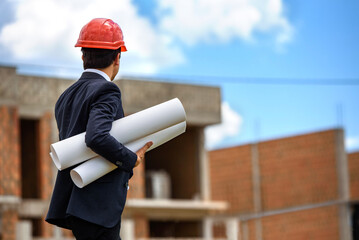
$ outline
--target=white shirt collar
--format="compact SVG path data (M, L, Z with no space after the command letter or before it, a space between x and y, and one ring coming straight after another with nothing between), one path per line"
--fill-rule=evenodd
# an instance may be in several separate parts
M89 68L83 71L86 72L91 72L96 73L100 75L106 79L106 80L111 82L111 80L109 76L104 72L100 70L96 69Z

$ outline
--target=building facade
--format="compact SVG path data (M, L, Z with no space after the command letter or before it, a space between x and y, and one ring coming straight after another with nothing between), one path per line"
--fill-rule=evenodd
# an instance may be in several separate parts
M136 168L129 184L128 198L123 216L121 233L124 239L136 239L154 237L201 237L203 233L204 217L223 211L227 206L225 202L215 202L210 200L207 152L204 148L204 127L220 122L220 108L221 104L220 89L215 87L175 84L134 79L121 79L114 82L121 88L124 113L128 115L176 97L183 103L187 116L187 129L185 133L173 140L147 153L145 163ZM72 238L70 231L63 231L44 222L57 170L49 157L49 147L51 143L58 141L58 133L53 114L55 102L61 93L75 81L63 79L18 75L14 67L0 67L0 235L2 240L59 239Z
M147 154L145 163L136 168L130 186L122 223L121 236L125 240L157 238L256 240L279 240L283 239L306 240L354 240L359 238L359 153L346 153L344 147L344 130L334 129L211 151L207 152L204 147L204 127L220 122L221 102L220 89L215 87L177 84L135 79L123 79L114 81L121 89L125 114L128 115L178 96L184 106L187 114L187 132ZM44 222L57 170L50 159L49 148L51 143L58 141L58 133L53 114L55 102L60 95L74 80L19 75L14 67L0 67L0 240L42 240L73 239L71 232L62 230Z
M215 229L212 233L214 237L225 237L225 229L223 225L223 219L232 218L236 234L240 240L274 240L289 239L342 240L359 239L358 231L359 169L359 153L347 154L344 149L344 133L342 129L332 129L324 131L251 144L223 149L210 152L210 174L212 199L218 201L226 201L230 206L224 215L219 215L211 219L211 226Z

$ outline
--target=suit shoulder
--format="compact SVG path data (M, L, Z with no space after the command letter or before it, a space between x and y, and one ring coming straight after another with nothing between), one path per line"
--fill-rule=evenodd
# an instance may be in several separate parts
M92 88L94 88L98 90L99 91L107 91L105 90L112 91L110 90L115 91L121 92L118 86L115 83L107 81L95 81L90 84Z
M99 83L95 83L97 84L92 87L96 88L93 90L97 93L94 95L106 95L108 94L121 96L121 92L118 86L115 84L111 82L106 81L102 81Z

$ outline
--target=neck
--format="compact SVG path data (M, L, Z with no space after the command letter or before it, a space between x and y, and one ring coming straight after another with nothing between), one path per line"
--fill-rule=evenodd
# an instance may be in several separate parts
M112 65L106 68L99 68L97 69L103 72L108 75L111 80L114 80L113 72L113 68Z

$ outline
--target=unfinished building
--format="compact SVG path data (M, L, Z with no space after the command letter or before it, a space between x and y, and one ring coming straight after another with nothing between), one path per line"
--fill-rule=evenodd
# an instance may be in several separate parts
M130 188L124 213L121 233L125 239L134 239L154 237L203 237L204 219L208 216L226 208L226 202L211 202L207 153L204 147L204 128L209 125L219 123L221 102L220 89L216 87L200 86L128 79L114 81L121 88L124 111L126 115L136 112L176 97L180 99L185 108L187 116L187 129L184 134L148 153L145 162L135 169L133 177L130 181ZM52 191L56 170L49 156L49 147L51 143L58 141L58 133L53 114L54 105L59 95L75 81L64 79L19 75L14 67L0 67L0 217L0 233L3 240L28 239L61 239L72 236L69 232L57 229L43 221Z

